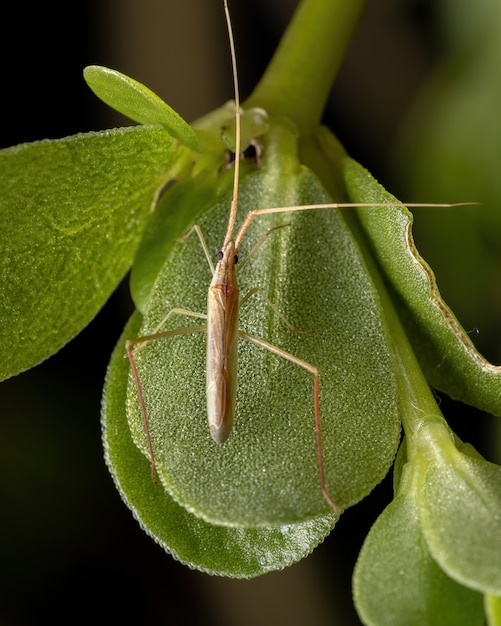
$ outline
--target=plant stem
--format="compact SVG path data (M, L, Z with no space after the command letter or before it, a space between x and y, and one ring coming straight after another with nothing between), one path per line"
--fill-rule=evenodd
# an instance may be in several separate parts
M424 440L430 440L429 433L433 432L437 436L437 425L442 435L447 432L446 424L435 397L423 373L395 309L386 292L379 289L380 295L390 329L394 348L395 370L400 391L400 401L402 422L407 441L408 456L410 458L421 444L423 433L428 433Z
M249 106L262 106L272 115L287 116L295 122L301 134L305 135L318 125L330 91L365 0L302 0L299 5L268 67L259 83L245 104Z
M345 218L357 239L368 269L379 294L380 302L386 321L388 334L393 344L393 350L394 366L397 384L399 388L401 419L407 439L408 448L412 448L416 435L424 426L428 426L433 422L445 424L443 416L439 408L435 397L427 381L407 336L391 297L370 252L367 248L366 242L359 225L353 215L347 211Z

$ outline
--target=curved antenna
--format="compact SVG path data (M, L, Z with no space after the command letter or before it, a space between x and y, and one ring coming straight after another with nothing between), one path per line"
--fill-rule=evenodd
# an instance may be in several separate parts
M234 178L233 195L231 203L228 225L223 247L224 250L232 237L235 223L238 204L239 170L240 166L241 138L240 121L240 102L238 78L235 48L232 25L228 5L228 1L224 0L224 7L227 25L231 55L234 86L235 108L235 149Z

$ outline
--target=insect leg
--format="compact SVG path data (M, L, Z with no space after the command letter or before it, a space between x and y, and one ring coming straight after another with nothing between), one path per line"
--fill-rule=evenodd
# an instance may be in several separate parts
M310 210L331 209L362 208L376 208L395 207L418 208L449 208L463 206L477 205L481 203L475 202L441 203L405 203L396 201L393 202L350 203L352 202L303 205L284 207L277 207L253 210L248 213L239 230L235 238L235 247L238 248L246 232L253 220L257 215L261 215L279 213L287 213Z
M183 315L205 319L207 318L207 314L196 312L181 308L172 308L154 329L151 334L143 337L134 338L129 340L130 344L135 343L141 344L135 348L132 352L134 355L142 351L150 340L166 336L160 332L167 322L170 317L175 314ZM178 334L173 331L172 331L173 334ZM171 333L171 330L166 332Z
M252 248L245 258L241 261L239 261L238 267L237 271L240 271L245 264L253 255L258 249L268 238L271 233L289 225L287 223L282 225L278 225L268 229L261 237Z
M204 236L199 226L195 224L184 236L177 238L177 242L183 242L187 240L194 231L198 237L204 252L210 268L213 275L215 270Z
M321 434L320 412L319 405L319 371L315 366L307 362L260 338L248 334L239 330L239 336L275 354L284 358L308 371L314 375L314 391L313 396L315 420L315 425L319 473L321 491L325 499L332 510L336 519L338 519L341 512L338 506L328 492L325 481L325 475Z
M134 357L134 355L143 350L150 341L162 338L172 337L178 335L207 331L207 326L195 326L161 331L171 316L176 314L199 318L203 319L207 319L207 314L196 312L181 308L172 308L165 316L149 335L128 339L125 344L126 351L126 355L129 360L136 387L146 435L151 462L151 472L153 481L155 476L155 458L151 438L147 413L138 370ZM204 238L201 230L198 225L194 225L184 236L178 239L178 241L184 241L194 232L196 233L202 246L210 268L212 273L214 273L214 267ZM136 348L132 349L134 344L139 344Z
M131 369L134 379L144 425L150 457L151 465L151 472L152 480L155 480L155 469L156 465L149 427L148 418L138 370L134 357L134 352L130 347L137 343L141 344L141 349L150 341L157 339L192 333L202 332L206 332L207 326L193 326L191 327L179 328L161 332L156 332L152 334L126 340L125 345L126 355L130 363ZM186 314L190 314L195 317L206 317L202 314L178 309L174 309L170 312L177 312L181 311Z

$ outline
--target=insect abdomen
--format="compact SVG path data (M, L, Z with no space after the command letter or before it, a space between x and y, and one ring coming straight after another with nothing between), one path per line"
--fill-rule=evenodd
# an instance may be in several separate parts
M237 371L238 309L238 299L239 293L233 265L229 268L225 266L225 262L219 262L208 293L207 310L207 381L206 386L208 423L211 434L216 443L224 443L232 430L236 401Z

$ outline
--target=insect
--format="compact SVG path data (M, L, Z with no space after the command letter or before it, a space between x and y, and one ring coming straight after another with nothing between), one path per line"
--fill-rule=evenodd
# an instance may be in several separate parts
M308 372L313 377L313 413L315 429L319 482L319 487L335 518L339 517L341 510L327 488L325 475L320 408L320 373L317 366L261 338L239 330L239 306L259 292L276 313L292 331L297 331L257 287L252 289L241 298L237 280L237 273L245 264L251 255L275 232L287 226L282 225L271 228L263 234L245 258L238 263L238 250L252 222L257 216L278 213L288 213L311 210L374 206L374 204L346 203L316 204L256 209L249 212L237 230L236 225L239 191L240 157L236 157L234 163L233 191L226 233L214 266L202 232L198 225L193 226L181 240L185 240L194 233L199 239L212 272L212 277L207 296L207 313L202 313L179 308L171 308L152 333L126 340L126 349L135 383L145 430L151 463L152 478L155 476L155 454L151 437L145 400L135 356L140 351L150 342L185 334L207 333L206 384L206 401L209 430L216 443L223 444L230 436L235 416L237 389L237 348L239 337L286 360ZM235 105L235 155L241 155L241 114L235 50L227 1L224 6L228 28L234 81ZM187 327L162 330L172 316L178 314L205 321L200 324Z

